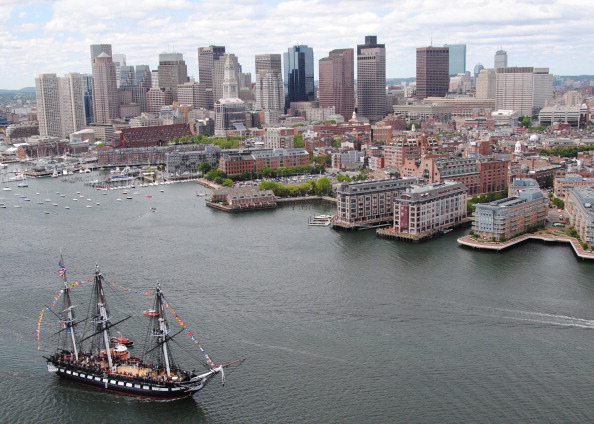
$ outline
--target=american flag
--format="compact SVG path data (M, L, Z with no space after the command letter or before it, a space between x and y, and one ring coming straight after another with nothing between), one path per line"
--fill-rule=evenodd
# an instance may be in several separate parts
M60 277L64 277L66 273L66 268L62 267L61 269L60 267L59 275L60 273Z

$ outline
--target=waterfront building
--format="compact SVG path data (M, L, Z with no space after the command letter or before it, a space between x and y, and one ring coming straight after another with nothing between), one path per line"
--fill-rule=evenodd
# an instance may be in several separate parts
M591 248L594 244L594 188L590 187L579 187L570 190L566 201L566 210L569 216L570 225L576 230L582 242L588 244Z
M578 174L567 174L563 177L555 178L554 183L554 196L561 198L566 198L566 197L572 189L579 188L590 188L594 189L594 178L590 178L584 177Z
M449 47L431 47L420 48L416 48L416 97L421 100L427 97L444 97L448 93L449 85Z
M500 241L509 239L523 233L545 225L548 209L547 205L549 201L544 196L541 190L537 188L521 190L517 197L509 197L492 202L483 204L477 204L474 215L473 228L474 233L480 238L484 240Z
M319 60L319 89L318 94L320 107L325 108L334 107L335 112L346 119L351 115L355 109L354 82L354 50L350 48L345 49L336 49L329 52L329 56Z
M522 116L532 116L538 113L541 108L545 106L545 101L552 98L553 92L553 75L549 73L549 68L518 67L496 68L496 109L511 110L518 112Z
M365 43L357 46L357 111L358 115L373 121L381 120L386 114L386 55L385 44L377 44L377 36L365 36Z
M254 209L273 208L277 206L276 199L273 190L260 190L255 187L235 187L231 188L223 188L213 190L211 195L210 202L215 203L226 203L224 209L233 211Z
M287 52L283 53L284 65L285 104L285 110L289 110L291 102L315 101L314 84L314 74L313 49L305 45L297 45L289 48Z
M467 189L462 183L451 181L446 181L442 183L436 183L425 185L410 185L394 199L394 220L393 229L395 233L410 237L427 237L454 227L463 222L467 216Z
M206 162L210 164L213 168L217 166L221 155L221 147L214 145L203 145L198 149L190 151L182 150L177 150L166 154L166 163L165 163L167 172L175 175L190 174L196 174L201 163Z
M504 68L508 67L508 59L507 52L503 50L499 50L495 53L494 58L494 68Z
M449 49L449 76L454 76L466 73L466 44L447 44L443 45Z
M206 95L207 93L208 107L209 110L214 109L214 101L221 97L215 97L214 91L215 81L215 66L225 54L225 46L219 46L211 45L207 47L198 47L198 58L199 80L200 83L204 84Z
M119 114L119 105L117 91L117 85L115 69L115 65L109 55L104 52L95 57L92 65L93 79L93 98L94 122L101 124L109 124L113 120L118 118Z
M389 225L393 223L394 203L395 198L412 184L418 184L420 179L412 177L413 178L391 179L342 183L337 189L337 215L331 226L338 228L351 229L366 228Z

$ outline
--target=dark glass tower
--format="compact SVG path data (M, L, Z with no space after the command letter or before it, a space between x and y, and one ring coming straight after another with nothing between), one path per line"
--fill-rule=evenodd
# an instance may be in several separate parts
M283 54L284 58L284 73L285 95L285 110L288 110L291 102L312 101L315 99L314 86L314 72L313 49L305 45L297 45L289 48L287 52Z

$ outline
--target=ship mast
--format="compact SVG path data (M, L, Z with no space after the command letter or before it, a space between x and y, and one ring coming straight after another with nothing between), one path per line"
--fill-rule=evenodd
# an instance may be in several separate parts
M64 286L65 303L66 309L65 308L66 316L61 319L62 323L66 326L70 335L72 350L75 358L78 362L79 357L78 354L78 349L75 336L74 327L74 321L75 319L73 311L73 307L70 296L67 278L66 268L64 267L62 255L61 254L60 261L60 273L63 278Z
M171 371L169 361L169 356L167 346L167 335L169 331L165 317L165 313L163 301L163 296L160 289L160 284L158 284L156 292L156 300L158 311L159 333L155 334L160 340L162 344L164 364L167 377L171 377Z
M105 298L102 285L102 277L98 265L96 265L95 280L95 285L97 297L97 311L98 315L94 321L96 323L101 326L101 330L105 347L109 369L111 370L113 366L109 337L107 329L110 318L107 311Z

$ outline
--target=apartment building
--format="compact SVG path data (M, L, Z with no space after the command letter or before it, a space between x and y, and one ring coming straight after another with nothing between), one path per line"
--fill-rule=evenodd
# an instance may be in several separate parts
M394 222L393 229L395 233L405 234L409 236L422 236L440 232L459 225L467 216L467 189L461 182L447 181L443 183L436 183L425 185L413 185L409 187L395 199L394 210Z
M496 241L509 239L527 231L532 228L536 228L545 224L548 210L547 205L548 201L544 196L540 189L525 190L520 192L517 197L510 197L484 204L477 204L473 224L473 229L476 235L482 239Z
M342 183L337 190L337 217L332 224L334 228L353 229L391 225L393 220L394 206L394 201L405 189L413 184L418 184L421 179L412 177L400 179L389 179L374 181L366 181L347 183Z

